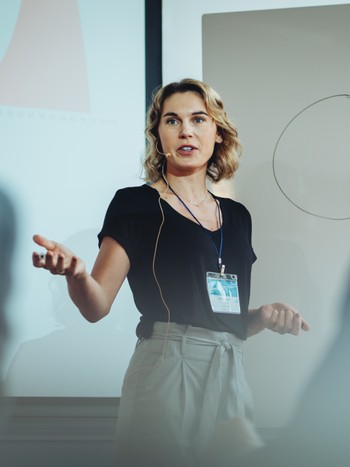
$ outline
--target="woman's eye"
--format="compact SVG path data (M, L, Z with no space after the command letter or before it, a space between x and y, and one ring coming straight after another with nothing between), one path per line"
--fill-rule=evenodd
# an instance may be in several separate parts
M170 125L175 125L177 124L177 120L173 118L166 120L166 123Z
M204 122L204 118L202 117L195 117L194 120L195 123L200 123Z

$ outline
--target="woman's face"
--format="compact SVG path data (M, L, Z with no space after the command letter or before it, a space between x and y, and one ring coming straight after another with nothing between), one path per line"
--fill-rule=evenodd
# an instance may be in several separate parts
M176 93L170 96L164 101L158 130L162 151L167 156L167 171L176 174L190 173L202 170L206 170L208 162L213 153L215 144L222 142L222 138L218 133L216 124L213 118L209 115L203 100L199 94L195 92L190 91L183 93Z

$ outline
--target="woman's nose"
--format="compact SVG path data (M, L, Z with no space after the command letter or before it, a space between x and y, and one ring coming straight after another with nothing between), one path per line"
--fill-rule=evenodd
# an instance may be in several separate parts
M193 134L193 130L190 124L188 123L183 123L180 129L180 135L179 133L180 138L184 138L191 137Z

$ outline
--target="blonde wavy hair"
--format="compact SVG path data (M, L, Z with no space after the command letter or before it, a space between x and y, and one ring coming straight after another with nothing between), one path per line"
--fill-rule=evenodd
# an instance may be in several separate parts
M223 141L220 143L215 143L213 154L208 162L207 175L210 181L217 182L223 179L228 179L232 177L238 168L238 161L241 154L241 145L238 139L238 133L236 128L227 115L224 109L223 101L217 92L207 84L198 80L187 78L177 82L173 82L165 86L158 89L153 95L151 104L148 109L145 132L146 138L146 154L143 166L145 175L144 179L149 182L155 182L161 177L165 159L159 138L158 129L162 113L163 104L167 98L176 93L194 92L199 94L203 100L209 115L213 118L216 123L218 132L221 136Z

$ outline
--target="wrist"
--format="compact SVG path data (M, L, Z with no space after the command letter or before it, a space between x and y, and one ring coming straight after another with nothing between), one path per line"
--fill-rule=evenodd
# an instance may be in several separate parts
M67 281L71 283L76 282L82 283L86 282L89 278L90 276L86 269L85 270L85 266L82 270L76 271L71 274L66 274L66 277Z
M258 333L265 329L265 327L262 322L260 317L260 313L261 307L257 308L248 310L248 318L247 333L247 337L249 337Z

